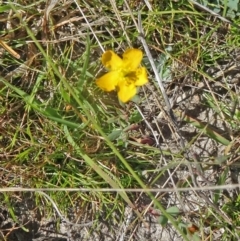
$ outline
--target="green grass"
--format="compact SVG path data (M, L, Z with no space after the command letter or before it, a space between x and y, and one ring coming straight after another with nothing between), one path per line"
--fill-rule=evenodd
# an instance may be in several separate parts
M224 227L223 240L236 240L240 233L234 230L238 225L238 213L230 214L231 207L236 210L239 198L233 196L229 200L221 190L213 194L213 200L209 198L211 192L206 189L204 195L214 205L208 205L199 193L190 192L199 201L187 200L185 192L177 192L174 202L149 192L143 194L127 192L95 192L90 190L102 188L120 189L165 187L163 179L168 178L168 184L173 188L194 186L193 175L204 176L213 185L223 185L229 177L228 165L237 161L239 149L238 131L240 122L239 109L239 86L228 82L232 72L225 72L236 60L240 38L238 29L210 16L207 12L201 11L186 1L151 1L153 11L149 11L144 2L128 1L130 11L122 0L117 2L115 7L97 0L86 3L57 4L49 13L49 17L44 19L45 2L41 1L35 4L22 0L15 4L6 4L0 7L0 16L8 16L11 25L7 27L5 22L0 22L0 38L20 55L20 59L15 58L6 50L0 49L0 98L1 102L0 111L0 153L1 169L6 177L1 187L50 188L66 188L65 192L47 192L63 214L67 214L69 208L81 207L81 213L87 213L87 219L100 221L113 222L115 213L120 214L120 221L124 221L124 213L126 206L132 207L135 218L131 226L143 221L145 214L152 215L146 206L152 201L151 208L161 212L160 219L155 217L158 224L165 227L168 220L184 240L214 240L215 230ZM110 49L120 54L130 46L143 49L134 20L137 21L138 13L136 9L140 10L145 38L157 68L163 80L166 93L173 102L173 111L180 127L175 126L171 118L167 115L159 86L156 81L149 60L149 56L144 56L143 64L147 67L150 83L146 86L142 87L134 102L123 104L118 101L116 93L106 93L97 88L94 80L105 73L100 61L102 50ZM54 210L51 203L39 193L34 193L36 202L51 218ZM208 146L203 155L195 154L202 137L214 144L217 152L208 153ZM8 192L1 197L15 220L14 205L17 199L15 194ZM192 98L183 103L191 106L181 107L182 102L175 101L183 94L190 95L192 90L192 96L200 100L191 104ZM88 188L89 192L68 192L67 188ZM192 234L188 231L193 223L200 230ZM185 147L181 146L177 133L185 138ZM90 24L90 29L79 10L84 10L85 17ZM192 202L192 211L183 208ZM171 173L178 176L178 180L168 177ZM187 127L185 135L178 129L183 127ZM188 172L187 176L180 177L184 169ZM227 7L223 5L223 14L227 15ZM210 181L209 172L213 172L214 179ZM39 25L41 20L46 21L46 26ZM197 208L195 218L190 215ZM150 201L141 205L141 199ZM226 226L227 218L233 222ZM159 147L153 136L158 137ZM197 106L197 114L191 111ZM201 112L205 113L205 117L201 119ZM215 77L215 72L219 72L220 76ZM38 3L42 11L37 10ZM231 20L237 24L237 18ZM205 230L211 226L210 232Z

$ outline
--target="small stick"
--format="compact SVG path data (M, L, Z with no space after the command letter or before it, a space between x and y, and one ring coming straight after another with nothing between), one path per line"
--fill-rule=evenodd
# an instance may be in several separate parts
M85 223L83 223L79 224L68 221L60 212L57 206L50 196L44 192L42 191L38 191L36 192L42 195L46 197L44 198L47 198L52 204L57 213L63 221L70 225L73 225L79 227L85 227L93 225L96 220L94 221L89 222Z
M14 57L18 59L20 59L20 55L16 52L8 45L4 42L5 41L0 40L0 45Z

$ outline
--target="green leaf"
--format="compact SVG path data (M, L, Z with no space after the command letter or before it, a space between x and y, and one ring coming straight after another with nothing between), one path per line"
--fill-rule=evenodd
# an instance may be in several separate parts
M142 121L143 118L142 117L140 113L139 114L139 110L138 112L137 110L133 112L130 117L129 120L131 123L137 123L141 121Z
M6 5L4 6L0 6L0 13L11 9L11 6L10 5Z
M163 226L165 226L167 224L168 220L168 218L166 216L162 215L159 217L159 223Z
M178 227L185 233L183 234L187 234L187 225L185 223L181 222L178 224Z
M193 234L192 236L192 240L195 241L201 241L200 237L196 234Z
M136 94L131 100L133 102L137 104L139 104L141 100L139 96L139 95Z
M180 211L179 210L176 206L174 206L169 208L165 211L168 213L173 216L175 216L179 215Z
M238 11L238 6L239 0L230 0L227 2L227 6L231 9L237 11Z
M122 132L122 130L118 130L120 129L116 130L113 130L112 133L109 134L108 137L110 141L116 140L121 134Z

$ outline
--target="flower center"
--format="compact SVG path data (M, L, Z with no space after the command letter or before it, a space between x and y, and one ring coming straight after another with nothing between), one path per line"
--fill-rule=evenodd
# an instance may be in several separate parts
M134 83L138 80L137 79L136 72L134 71L130 72L128 72L125 76L126 82L131 83L129 84Z

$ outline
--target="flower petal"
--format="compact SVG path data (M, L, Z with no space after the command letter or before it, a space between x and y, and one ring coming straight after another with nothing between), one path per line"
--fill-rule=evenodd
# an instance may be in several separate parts
M96 81L97 86L103 90L109 92L116 89L117 84L120 77L120 75L119 71L112 71L104 75L98 79Z
M107 68L112 71L117 70L121 68L123 64L123 60L116 54L113 51L109 50L110 51L106 51L102 56L101 60L103 65Z
M143 54L141 50L137 49L129 49L125 51L123 55L124 71L126 68L126 71L134 71L140 64L142 60Z
M135 71L136 77L135 85L137 86L141 86L147 83L148 83L147 72L145 67L141 67L139 68Z
M135 85L132 83L130 83L124 79L123 80L119 82L117 87L118 89L118 97L121 101L125 103L125 102L129 101L132 97L134 97L137 91Z

